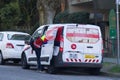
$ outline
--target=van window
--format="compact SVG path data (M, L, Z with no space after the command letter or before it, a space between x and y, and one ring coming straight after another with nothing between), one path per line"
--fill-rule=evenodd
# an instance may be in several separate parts
M41 36L42 32L42 29L38 29L40 30L35 31L32 36L32 39L35 40L40 36Z
M79 43L96 43L99 39L99 30L94 28L90 28L76 27L68 27L66 33L66 37L69 41Z

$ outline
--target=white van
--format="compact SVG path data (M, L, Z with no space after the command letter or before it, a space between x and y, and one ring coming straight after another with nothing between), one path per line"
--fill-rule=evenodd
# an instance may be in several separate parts
M49 27L48 28L45 34L45 35L48 40L47 43L42 45L41 54L40 59L41 57L41 64L47 67L47 71L50 73L55 73L58 69L59 68L70 68L74 69L78 68L83 68L87 70L91 73L96 73L97 75L102 67L103 50L103 46L101 32L99 26L92 25L70 24L52 24L50 25L44 25L38 28L33 35L33 39L37 36L43 33L45 27ZM36 64L36 59L35 52L32 52L32 50L30 47L29 49L27 48L31 46L25 46L27 47L22 54L21 59L22 57L22 64L23 68L28 68L30 65L35 64Z

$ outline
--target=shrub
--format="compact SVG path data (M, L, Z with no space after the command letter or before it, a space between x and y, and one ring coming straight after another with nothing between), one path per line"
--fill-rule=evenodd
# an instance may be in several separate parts
M52 23L67 23L69 14L67 11L63 11L65 12L61 12L56 15L54 19L54 22Z
M58 13L54 19L54 23L74 23L85 24L89 22L89 13L85 12L78 12L69 14L67 11L62 12Z

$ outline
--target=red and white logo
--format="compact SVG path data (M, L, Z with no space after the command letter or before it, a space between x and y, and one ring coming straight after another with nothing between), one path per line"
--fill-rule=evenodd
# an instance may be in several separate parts
M72 49L76 49L77 45L76 47L76 44L72 44L71 47Z

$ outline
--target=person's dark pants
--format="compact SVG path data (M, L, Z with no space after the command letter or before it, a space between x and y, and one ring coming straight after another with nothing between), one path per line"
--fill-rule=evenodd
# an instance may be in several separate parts
M41 48L36 48L35 51L37 59L37 68L38 70L42 70L42 68L40 60L41 52Z

